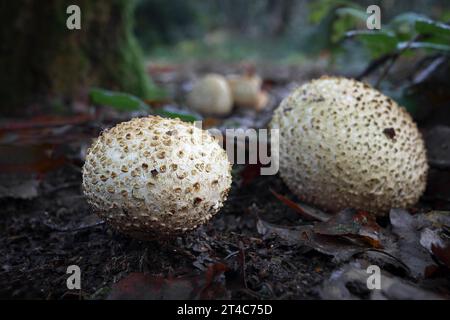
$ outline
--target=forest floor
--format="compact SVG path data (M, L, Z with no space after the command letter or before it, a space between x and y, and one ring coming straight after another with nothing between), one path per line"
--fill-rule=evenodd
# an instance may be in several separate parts
M51 129L37 126L23 130L19 124L12 135L2 132L2 165L26 170L2 172L0 176L0 298L61 299L171 299L384 299L450 299L449 257L450 219L449 171L441 168L431 170L429 188L423 200L414 211L393 210L388 217L375 219L364 212L347 210L330 219L321 219L322 213L297 201L278 176L259 176L259 165L234 165L233 182L229 198L220 212L206 225L186 235L164 242L144 242L124 236L112 230L94 215L83 196L81 188L81 171L86 145L101 129L119 121L103 121L105 117L78 123L56 125L52 123ZM293 84L315 76L321 71L302 72L301 78L293 79L291 75L299 75L294 69L275 73L285 78L271 78L269 91L272 97L271 107L250 122L248 113L233 116L239 126L263 126L274 108ZM182 90L187 72L174 73L166 70L159 84L173 84L172 94ZM382 290L371 290L367 287L368 265L378 265L382 271ZM68 290L66 269L71 265L78 265L81 271L81 290ZM50 149L52 164L46 166ZM204 66L197 73L212 69ZM354 222L363 216L365 223ZM5 140L13 142L5 147Z
M274 237L264 238L258 233L256 226L257 215L249 209L255 206L263 209L260 214L267 221L280 221L281 216L285 224L294 224L299 217L273 198L268 188L285 191L280 179L273 177L266 179L257 179L244 188L236 188L236 183L224 208L209 224L185 236L163 244L134 240L116 233L103 224L84 228L97 222L82 195L79 168L69 167L49 174L41 196L33 200L3 200L0 204L2 208L0 250L3 262L0 283L3 297L24 298L67 298L73 295L66 287L66 270L69 265L78 265L82 272L82 290L74 294L89 298L105 298L114 283L132 272L143 272L156 278L171 279L167 286L174 286L185 281L194 287L195 282L209 281L206 273L208 266L227 267L225 271L224 287L215 288L211 298L221 297L242 298L318 298L318 293L314 290L331 272L333 265L328 257L321 254L305 253L298 245L286 243ZM171 291L155 293L149 292L143 296L155 297L167 295L188 298L192 293L182 286L179 292Z

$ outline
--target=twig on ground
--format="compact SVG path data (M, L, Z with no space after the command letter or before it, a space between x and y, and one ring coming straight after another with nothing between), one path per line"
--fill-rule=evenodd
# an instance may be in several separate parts
M381 82L386 76L392 68L398 59L405 51L409 49L412 43L419 39L419 35L410 40L404 47L398 50L394 53L386 54L372 61L356 78L357 80L361 80L371 74L379 68L388 63L388 64L383 70L380 76L373 87L378 88Z
M49 223L45 221L42 223L53 231L60 232L76 232L85 230L91 228L103 225L104 223L105 225L105 221L99 221L89 225L85 225L75 228L60 228L60 227Z
M245 253L245 249L241 240L239 243L239 262L241 266L241 268L242 280L245 288L248 289L246 275L246 264Z
M361 80L366 77L372 73L391 59L392 59L393 55L394 54L388 54L381 56L381 57L370 62L370 63L356 78L356 80Z
M236 251L232 252L225 257L224 260L227 260L236 255L240 253L240 251Z
M75 187L80 187L81 185L79 181L75 181L77 182L70 182L64 183L54 187L48 189L43 192L48 195L63 189L67 189Z

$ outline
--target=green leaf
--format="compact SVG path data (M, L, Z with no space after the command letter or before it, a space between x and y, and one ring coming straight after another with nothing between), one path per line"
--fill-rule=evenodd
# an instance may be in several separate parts
M338 43L345 35L348 30L354 29L362 22L364 22L364 26L368 15L364 10L358 8L352 7L344 7L342 8L337 8L335 11L335 19L332 26L332 30L331 39L333 43Z
M395 26L406 25L404 24L414 27L417 20L423 20L427 19L427 17L423 15L413 12L407 12L398 15L391 20L389 24L389 26Z
M306 35L304 43L305 52L312 54L317 54L322 50L332 48L332 43L331 39L332 29L335 18L334 12L330 11L324 18L320 20L319 24L308 34Z
M412 12L407 12L397 16L392 19L388 25L388 27L394 31L397 35L397 37L401 38L406 41L412 38L416 34L415 25L416 21L421 20L427 19L427 17L423 15Z
M318 0L316 1L311 1L308 5L309 17L309 21L314 24L318 23L326 17L330 12L334 12L337 8L344 7L351 7L358 8L362 9L362 6L354 3L354 1L344 0Z
M89 93L89 96L92 103L98 105L104 105L109 106L116 109L120 111L149 111L150 109L148 105L143 101L137 97L127 93L111 91L103 89L97 88L92 88Z
M369 50L374 57L377 57L390 52L396 50L398 44L398 40L394 33L386 31L378 31L380 32L372 31L350 31L346 33L346 37L355 37L363 43Z
M365 11L355 8L350 7L346 7L344 8L340 8L336 10L336 13L338 17L349 16L353 17L364 22L367 20L368 15Z
M353 16L350 14L355 14L361 6L355 5L352 1L338 0L321 0L310 3L310 13L309 17L311 22L317 25L311 33L310 31L305 38L305 52L315 54L325 49L330 50L334 50L337 42L341 39L344 34L345 30L355 27ZM336 14L341 9L341 15ZM348 8L348 11L343 10L344 8ZM353 7L355 11L352 11Z
M416 21L415 26L416 31L420 34L424 35L428 35L440 37L450 37L450 26L430 19L421 19Z
M450 45L441 44L437 43L429 42L413 42L409 44L407 43L409 42L399 42L397 46L398 49L401 50L407 47L411 49L428 49L442 51L450 52Z
M178 118L183 121L188 122L194 122L198 120L199 120L199 118L193 115L188 114L184 114L168 111L160 109L155 109L157 110L154 110L153 114L163 116L161 117L170 118Z
M145 111L155 115L159 115L166 118L178 118L183 121L188 122L193 122L199 120L196 116L188 114L184 114L162 110L163 109L153 109L148 106L144 101L137 97L127 93L111 91L97 88L91 88L89 95L92 103L98 105L104 105L112 107L120 111Z
M165 89L155 85L154 85L150 87L147 100L155 101L159 101L167 99L169 95L167 91Z

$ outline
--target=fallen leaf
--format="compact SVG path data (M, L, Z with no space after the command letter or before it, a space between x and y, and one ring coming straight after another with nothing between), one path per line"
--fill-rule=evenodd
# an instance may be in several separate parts
M346 261L356 254L365 251L366 248L357 245L338 237L324 236L313 232L314 225L307 225L290 227L277 225L258 219L256 226L259 233L264 236L274 234L285 240L290 244L303 246L317 251L324 254L332 256L336 262Z
M369 263L364 261L354 261L332 272L331 276L320 286L319 293L322 299L333 300L357 300L361 299L378 300L395 299L406 300L435 300L442 299L442 297L419 287L406 282L397 277L381 272L380 277L380 289L376 290L369 289L367 285L368 277L373 273L368 273L367 270Z
M449 268L450 268L450 246L442 247L437 246L433 244L431 248L432 251L435 256L444 264Z
M287 241L292 244L304 244L307 239L307 233L311 231L312 227L311 225L297 226L289 227L291 226L281 226L270 223L261 219L258 219L256 224L257 230L261 235L266 236L274 234Z
M0 173L0 198L9 198L7 197L18 199L32 199L38 196L38 190L40 182L35 175L15 173Z
M427 228L426 228L421 232L420 237L420 244L425 248L431 253L432 253L432 247L443 247L444 245L443 241L440 237L437 231Z
M278 193L271 189L270 188L271 193L279 200L292 209L304 218L311 221L325 221L329 220L332 216L322 211L308 206L304 204L300 204L293 201Z
M424 214L420 214L415 216L421 228L426 227L441 228L445 228L450 229L450 212L448 211L431 211L429 212Z
M174 300L197 299L219 299L228 297L228 293L223 284L218 278L227 270L227 266L221 263L210 265L204 274L190 276L168 277L148 275L141 273L132 273L127 276L114 285L108 297L109 300Z
M43 174L47 172L58 168L67 163L67 160L62 151L56 145L45 143L40 144L24 145L0 145L0 173L38 173Z
M427 250L420 244L420 233L418 230L417 218L411 215L408 211L401 209L392 209L390 212L390 219L392 226L392 230L398 239L397 244L399 249L393 254L407 265L411 272L411 275L416 278L423 278L427 267L435 264Z
M364 252L368 250L367 248L350 242L338 237L334 237L317 234L312 231L306 234L308 236L305 245L319 252L333 257L333 261L337 263L346 261L353 257L357 254Z
M404 277L410 274L410 271L407 265L406 265L399 259L385 250L371 249L364 252L364 254L360 256L364 258L365 260L370 261L371 264L379 266L383 270L387 271L394 275Z
M380 239L380 226L377 224L374 216L364 211L359 211L352 209L346 209L336 214L330 219L328 221L316 224L314 228L314 232L321 235L346 237L369 244L372 247L377 248L381 248L382 246Z

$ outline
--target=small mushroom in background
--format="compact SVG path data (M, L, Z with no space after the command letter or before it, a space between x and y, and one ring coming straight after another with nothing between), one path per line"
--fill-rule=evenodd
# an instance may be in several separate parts
M368 211L381 215L386 214L391 207L408 207L414 205L425 190L428 167L425 146L421 135L411 117L404 108L398 106L394 101L368 85L351 79L331 77L323 77L305 84L297 89L283 100L275 112L270 127L280 129L280 151L279 155L280 175L292 192L304 201L333 212L349 207Z
M233 107L233 100L230 88L228 82L223 76L216 74L208 74L195 83L192 90L187 97L187 103L190 108L196 111L206 115L224 116L229 114Z
M262 83L262 79L257 75L247 74L242 76L238 75L230 75L228 78L228 82L230 86L233 98L234 103L237 107L246 108L250 108L254 109L258 111L262 110L267 105L269 97L267 93L261 90Z
M226 154L212 136L192 124L173 119L150 116L121 123L110 129L103 132L94 142L88 151L83 169L83 189L88 202L99 216L120 232L142 239L151 239L169 237L191 230L206 222L219 211L227 197L231 182L231 167Z

